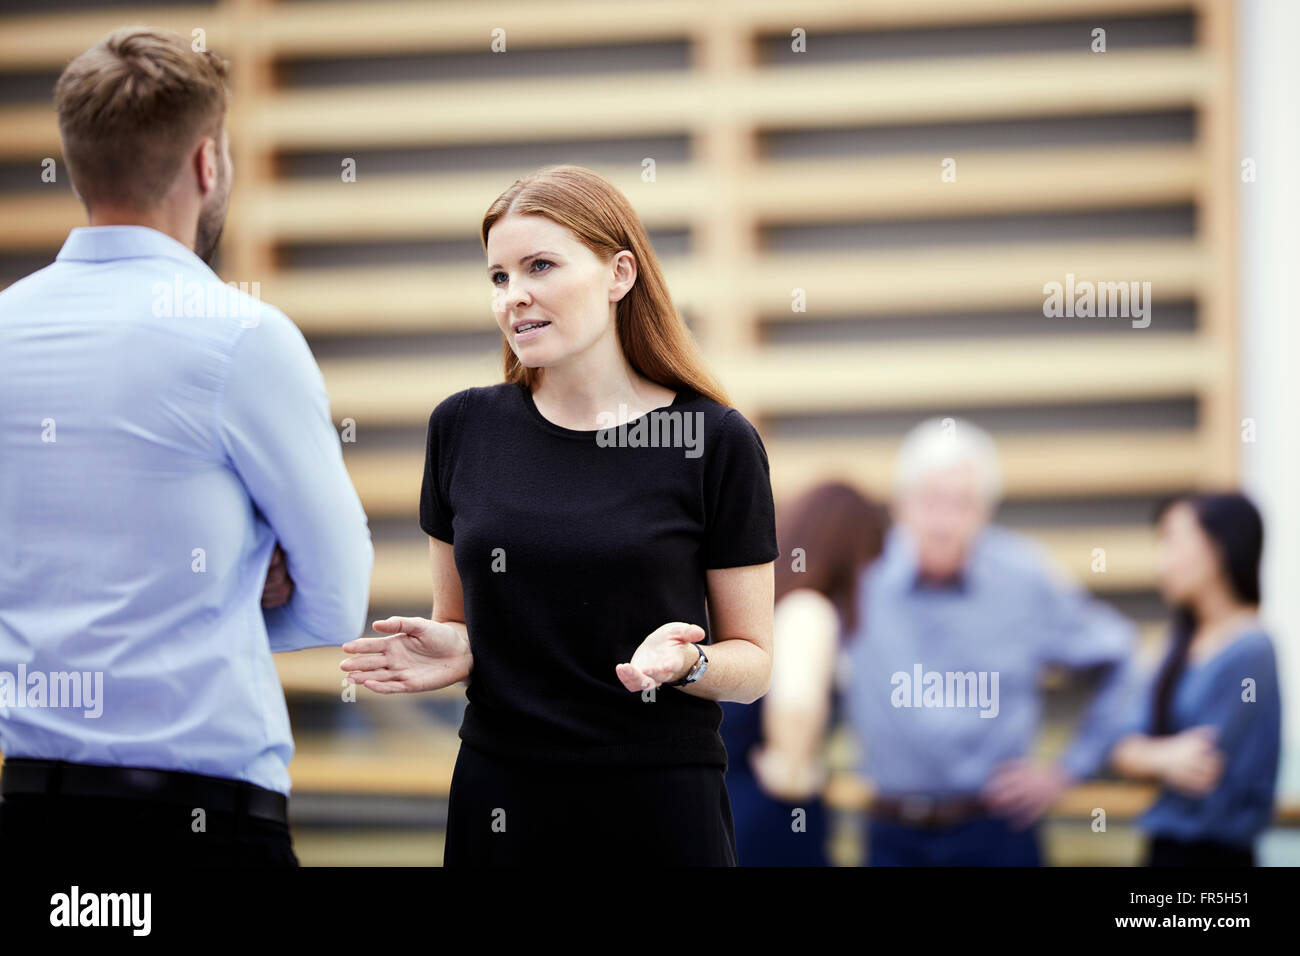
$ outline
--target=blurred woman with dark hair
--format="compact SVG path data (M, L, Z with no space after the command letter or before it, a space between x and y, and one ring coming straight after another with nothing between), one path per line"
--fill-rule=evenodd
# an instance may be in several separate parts
M821 797L827 776L823 754L827 731L839 721L837 662L842 637L855 630L859 573L879 554L887 521L884 510L846 484L832 482L813 487L777 515L777 536L782 555L775 568L774 656L770 691L753 705L724 701L721 732L729 754L727 786L732 802L739 862L743 866L827 866L827 813Z
M1145 730L1122 737L1111 753L1111 765L1122 775L1156 780L1163 786L1156 801L1137 821L1151 838L1146 863L1151 866L1253 866L1255 839L1271 822L1279 760L1281 713L1274 647L1257 616L1260 599L1259 572L1264 527L1256 507L1241 494L1186 494L1163 503L1157 513L1160 588L1166 601L1175 608L1170 647L1136 714L1135 727Z

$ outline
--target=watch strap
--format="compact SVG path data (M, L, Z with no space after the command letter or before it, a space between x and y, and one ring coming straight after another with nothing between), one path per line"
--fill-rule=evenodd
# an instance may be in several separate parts
M699 642L693 643L699 655L696 663L684 677L666 686L682 686L698 681L706 669L708 664L708 659L703 647Z

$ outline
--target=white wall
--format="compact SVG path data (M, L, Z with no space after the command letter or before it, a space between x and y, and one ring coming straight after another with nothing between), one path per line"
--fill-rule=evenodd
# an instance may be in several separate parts
M1295 328L1300 319L1300 116L1300 3L1295 0L1239 0L1237 37L1239 70L1239 153L1256 161L1257 182L1240 184L1240 311L1242 331L1242 415L1255 419L1258 428L1256 443L1243 445L1243 484L1265 514L1264 616L1273 627L1282 671L1284 718L1284 749L1280 788L1283 800L1300 801L1300 335Z

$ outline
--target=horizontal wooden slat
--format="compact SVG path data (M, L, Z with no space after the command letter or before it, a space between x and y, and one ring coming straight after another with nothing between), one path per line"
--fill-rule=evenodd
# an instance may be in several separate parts
M790 222L817 223L967 216L1002 213L1110 209L1194 201L1204 160L1191 145L1160 145L987 151L960 154L958 183L941 183L934 154L864 159L818 159L759 163L736 196L738 206L761 225ZM368 175L363 167L354 183L335 177L282 182L235 195L232 217L247 235L269 242L355 242L421 239L460 239L475 243L482 214L507 183L498 173ZM655 183L642 182L639 172L595 167L629 197L647 229L689 229L706 213L721 184L702 167L662 168ZM58 185L37 193L0 197L0 250L59 246L71 227L85 223L83 209L68 188ZM32 179L38 181L39 167L33 164Z
M440 759L429 759L421 754L396 755L380 751L347 753L316 752L309 746L299 749L290 767L294 792L386 794L414 796L444 797L448 792L455 751ZM1088 818L1096 806L1104 807L1112 819L1132 818L1147 806L1155 796L1155 789L1148 785L1123 782L1092 782L1068 789L1048 815L1055 818ZM875 790L869 781L853 771L837 771L830 776L825 793L826 802L836 811L866 812Z
M677 308L706 313L725 300L730 306L793 322L825 318L1004 310L1042 310L1044 284L1073 274L1078 281L1147 281L1163 303L1200 297L1207 273L1207 255L1201 243L1190 239L1133 239L1104 242L1033 242L968 244L865 252L787 253L764 255L735 263L735 273L746 278L739 284L720 284L706 262L666 257L661 262ZM291 270L264 277L227 276L236 281L262 280L261 297L286 311L308 335L376 334L394 332L495 330L490 308L492 290L483 265L376 266ZM806 311L791 311L795 289L803 290ZM1071 322L1102 320L1044 319L1068 334Z
M958 217L998 212L1094 209L1193 201L1204 162L1196 150L1186 144L984 151L960 154L958 183L940 183L938 160L932 154L860 159L776 160L757 164L735 196L739 209L765 223ZM476 238L482 214L506 184L500 174L365 176L363 170L354 184L336 178L280 183L248 199L247 227L266 239L284 241L357 241L386 238ZM648 228L688 228L706 211L721 183L701 166L661 169L654 183L643 183L638 172L596 167L628 196Z
M444 798L449 791L458 741L449 740L430 746L428 752L390 752L369 742L368 749L332 750L328 742L319 747L314 740L302 738L289 769L295 793L340 793ZM1079 785L1065 792L1048 814L1053 818L1090 818L1095 807L1104 807L1111 819L1133 818L1156 796L1150 785L1099 781ZM853 771L837 771L831 775L824 795L829 805L838 811L865 812L874 791L869 781ZM1300 804L1290 803L1279 806L1275 817L1279 826L1300 826Z
M327 697L341 699L343 674L338 665L347 656L337 647L322 647L274 655L282 686L287 695ZM1164 621L1139 622L1143 650L1151 659L1163 644L1166 629ZM429 693L433 696L453 700L464 700L464 689L459 684ZM1045 689L1055 689L1062 685L1061 673L1050 671L1044 674L1043 685ZM371 631L367 622L366 636L375 636L375 632ZM358 700L365 692L359 688Z
M1214 367L1210 344L1196 334L1143 335L1136 329L1130 337L1066 336L999 340L977 339L880 345L776 346L718 357L711 363L729 390L734 404L747 414L789 414L980 405L1188 397L1210 382ZM423 424L436 403L447 395L469 386L501 381L500 355L494 351L431 361L402 358L357 361L335 360L321 363L336 420L352 417L362 430L368 425Z
M30 160L35 161L48 157L57 158L62 165L62 155L56 117L52 105L25 105L0 108L0 160Z
M788 129L1076 115L1193 107L1202 101L1213 80L1213 64L1196 49L1153 48L1126 52L967 57L911 60L881 64L830 64L737 71L720 77L688 71L622 73L602 78L543 77L530 81L530 94L539 102L564 102L565 111L517 111L508 123L500 122L500 105L518 96L518 79L369 85L272 92L253 103L247 133L263 148L353 151L366 148L673 134L701 133L721 123ZM58 156L59 141L53 109L45 105L0 108L0 159ZM630 97L638 109L626 109Z
M357 6L336 1L279 4L258 12L258 31L249 41L268 56L346 56L485 49L492 26L507 26L510 49L595 43L642 42L686 37L713 24L695 0L658 0L653 4L627 7L611 18L605 0L557 0L542 7L522 0L495 3L487 10L476 5L430 4L425 0L380 0ZM1194 6L1187 0L877 0L807 0L799 5L799 24L806 29L879 29L1119 15L1133 16L1184 11ZM148 23L188 35L196 24L206 28L209 46L219 50L230 41L235 22L221 6L154 6L5 17L0 35L0 69L27 70L56 68L114 27L130 23ZM725 8L726 24L732 29L788 33L791 12L785 0L747 0Z
M661 262L676 306L706 313L724 298L733 306L788 321L952 312L956 314L1002 310L1042 310L1045 282L1064 282L1067 272L1084 281L1150 281L1153 295L1159 294L1154 322L1158 326L1158 305L1203 295L1209 257L1198 240L1140 239L1105 242L1001 243L847 253L781 253L739 261L734 268L746 280L738 285L720 285L705 262L666 256ZM475 264L336 267L290 270L259 276L226 275L228 281L261 282L260 297L286 311L307 335L369 335L399 332L495 331L490 309L491 289L484 266ZM1045 318L1067 335L1072 323L1126 320ZM795 313L790 307L795 289L803 290L806 310Z
M1105 781L1097 780L1074 786L1063 793L1048 813L1048 818L1090 820L1098 807L1104 808L1110 820L1133 819L1150 804L1157 794L1157 788L1150 784L1124 781ZM870 781L849 770L831 774L825 794L826 803L840 811L866 812L874 791ZM1292 801L1278 806L1275 820L1279 826L1294 827L1300 824L1300 801Z
M363 52L482 49L488 24L507 24L512 43L531 47L593 43L640 42L688 37L714 22L695 0L657 0L654 4L620 10L619 17L608 17L608 6L599 0L561 1L544 7L518 2L494 3L489 16L473 5L431 8L425 3L381 2L354 9L310 3L283 5L269 20L261 42L278 53L309 56ZM942 0L815 0L799 6L799 24L806 29L883 29L1010 20L1047 20L1114 13L1133 15L1182 11L1189 7L1189 0ZM791 27L789 7L781 0L744 1L718 5L729 29L787 34Z
M1205 99L1213 83L1213 62L1203 53L1194 49L1128 49L1106 66L1103 57L1089 53L1013 55L923 59L872 65L848 64L814 68L799 66L782 67L738 75L724 86L713 119L733 116L759 126L805 129L827 126L929 123L986 119L1081 115L1191 107Z
M1102 782L1098 781L1073 787L1063 793L1048 815L1052 817L1089 817L1096 806L1105 807L1109 816L1116 819L1131 818L1141 812L1155 796L1155 788L1148 785L1124 782ZM836 810L866 812L875 792L870 782L855 772L842 771L831 775L825 793L826 802Z
M326 90L286 90L270 93L254 107L251 132L265 146L289 150L341 150L340 155L367 148L499 143L524 139L546 141L592 136L649 136L687 133L699 111L691 99L692 89L698 94L699 77L687 71L611 75L594 84L590 78L538 78L529 82L529 94L538 102L565 102L564 112L516 111L508 122L501 122L501 108L519 97L518 79L333 87ZM628 97L638 93L637 110L627 110Z
M8 16L0 20L0 71L57 70L108 32L122 26L142 24L173 31L188 39L196 26L205 29L207 47L218 50L231 39L222 5L165 6L140 4L110 9Z
M41 191L25 194L0 196L0 250L28 253L43 249L53 253L60 247L72 228L86 225L85 210L66 184L66 168L60 166L58 173L62 181L42 187ZM31 183L40 182L41 167L36 163L31 163Z
M615 17L609 16L609 6L597 0L558 0L542 10L534 4L516 1L496 3L488 10L476 4L438 4L403 2L375 2L360 6L312 3L282 5L267 19L262 44L280 56L304 56L487 50L493 28L505 28L508 50L598 43L607 45L684 39L699 20L699 5L693 0L658 0L652 5L628 5Z
M1147 429L1130 431L1074 432L999 436L998 443L1004 475L1004 494L1009 499L1105 495L1132 495L1174 491L1197 486L1202 469L1203 447L1194 433ZM842 479L883 501L890 496L899 441L892 438L857 438L782 439L766 441L774 495L780 502L823 480ZM375 518L415 514L423 469L423 447L402 451L367 452L363 443L345 446L347 466L367 513Z
M318 694L341 699L344 688L342 683L345 675L338 665L348 657L339 647L330 646L274 654L274 659L281 683L286 692ZM436 697L463 698L463 687L454 686L430 693ZM367 620L365 635L375 636Z
M331 792L443 797L449 792L453 756L433 763L420 757L395 758L384 754L334 755L309 753L297 755L290 769L295 792ZM1091 819L1097 806L1104 808L1110 820L1131 820L1144 810L1157 795L1154 786L1138 783L1095 781L1075 786L1066 791L1048 813L1050 819ZM825 795L828 805L837 811L866 812L873 790L869 782L853 772L841 771L831 775ZM1291 827L1300 825L1300 804L1291 803L1278 806L1277 825Z
M225 11L220 4L195 4L189 7L162 7L156 4L139 4L134 7L118 7L106 10L84 10L80 12L42 13L0 18L0 72L34 72L38 70L57 70L111 30L139 23L172 31L188 39L195 27L203 27L209 49L219 49L230 40L230 31L226 24Z
M1004 495L1010 499L1106 495L1136 495L1178 490L1198 485L1204 451L1197 434L1151 429L1129 431L1073 432L998 436L998 446L1004 478ZM892 493L898 441L893 439L809 440L789 439L768 443L774 493L785 498L831 477L849 480L884 500Z
M1198 240L1144 239L1106 242L1002 243L849 253L781 253L738 261L735 273L746 278L741 284L719 284L705 262L666 257L661 262L677 308L706 314L725 298L732 306L791 322L830 318L856 318L944 312L963 313L1008 310L1041 312L1045 282L1064 282L1068 272L1079 281L1148 281L1156 301L1153 322L1158 328L1160 304L1201 297L1208 272L1208 255ZM483 265L476 264L338 267L291 270L259 276L226 275L230 281L261 282L260 297L287 312L307 335L370 335L403 332L495 331L490 306L492 288ZM1067 335L1078 322L1120 322L1124 319L1041 318ZM791 305L795 289L803 290L805 311L793 312Z
M1031 532L1029 536L1047 548L1056 564L1091 589L1098 592L1129 592L1154 586L1154 543L1151 528L1119 526L1112 527L1071 528ZM376 545L375 569L372 577L371 604L386 607L408 606L412 614L427 614L431 591L427 545L381 542ZM1094 548L1104 548L1106 552L1106 573L1091 572Z
M790 414L945 406L1038 404L1050 402L1128 400L1181 397L1194 392L1209 382L1214 370L1209 342L1195 335L1171 334L1142 338L1136 333L1119 341L1099 341L1097 336L1067 336L1002 340L947 340L942 343L912 342L873 346L773 346L746 356L714 362L738 407L774 414Z
M716 77L664 71L611 75L594 84L589 78L538 78L530 83L530 93L540 101L566 103L565 111L518 112L505 124L499 120L499 105L517 95L518 79L431 84L394 84L275 92L256 105L251 129L258 141L285 149L355 150L367 147L430 145L689 133L724 122L761 127L806 128L1090 114L1192 107L1204 97L1213 77L1211 62L1199 51L1155 48L1125 52L944 58L873 64L840 64L766 68ZM636 98L637 110L625 109L629 97Z
M1106 15L1136 16L1175 13L1194 9L1195 0L1046 0L874 0L870 4L858 0L813 0L799 5L797 21L808 28L869 29L919 28L1003 21L1046 21L1081 17L1090 18ZM758 28L773 32L788 33L791 25L790 8L786 0L744 0L735 7L735 13Z
M409 174L386 176L368 174L362 164L353 183L343 183L339 177L281 182L248 199L247 226L253 234L273 241L352 242L379 239L458 239L477 244L479 226L490 203L513 181L513 176L500 173ZM591 167L615 182L629 196L647 229L688 228L713 187L711 178L690 165L661 172L663 178L653 184L642 183L639 172L633 174L608 168Z
M865 221L977 215L993 212L1072 210L1156 205L1195 199L1204 161L1194 147L1182 144L985 151L960 154L957 183L941 183L937 158L931 154L859 159L823 159L775 161L758 163L734 198L741 210L761 223ZM279 183L248 200L247 227L268 240L321 242L397 238L461 238L476 241L482 214L507 183L500 173L434 174L367 177L362 169L353 184L336 178ZM703 167L661 168L654 183L642 182L639 171L594 167L628 196L647 228L689 228L708 208L721 183Z
M933 153L854 159L786 160L760 163L737 191L737 201L761 223L895 220L956 217L1031 210L1035 212L1107 209L1193 201L1204 172L1204 159L1196 148L1187 144L1154 144L956 151L956 181L949 183L940 181L940 157Z
M720 288L718 283L701 280L698 287L687 285L678 293L706 303L711 296L741 299L762 314L791 321L837 316L860 316L1031 309L1041 314L1044 283L1065 281L1067 272L1090 281L1148 281L1162 303L1201 295L1209 256L1199 241L1161 238L1096 241L1022 242L929 246L923 249L893 249L868 253L787 253L759 258L740 267L745 278L742 288ZM806 312L791 312L792 290L797 287L806 293ZM1068 331L1068 320L1043 320L1061 322L1062 332Z
M422 796L446 795L459 743L453 729L415 733L408 731L390 731L372 734L360 739L330 736L323 739L314 735L298 735L294 757L289 768L294 792L310 792ZM409 705L415 698L403 697L382 704Z
M344 675L337 665L347 656L338 647L320 647L273 655L281 683L286 691L320 693L341 696L343 689L342 683Z

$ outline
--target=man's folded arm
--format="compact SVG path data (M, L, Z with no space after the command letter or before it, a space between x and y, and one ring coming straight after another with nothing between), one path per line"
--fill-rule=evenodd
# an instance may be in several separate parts
M1108 604L1093 596L1074 582L1050 574L1043 589L1045 660L1074 669L1104 669L1100 684L1096 689L1060 760L1060 765L1077 780L1093 776L1104 768L1109 749L1115 742L1118 728L1130 711L1138 633L1135 624Z
M367 520L342 459L340 440L332 422L323 378L302 334L283 313L263 305L258 323L243 330L235 347L219 415L220 436L225 451L254 502L275 533L285 554L294 592L288 604L264 611L272 651L345 643L364 631L374 553Z

